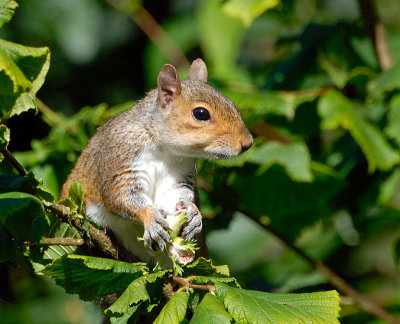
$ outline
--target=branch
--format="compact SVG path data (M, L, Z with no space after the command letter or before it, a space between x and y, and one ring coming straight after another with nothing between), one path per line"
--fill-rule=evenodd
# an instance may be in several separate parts
M129 252L123 247L117 243L114 239L109 236L103 231L90 224L89 229L90 240L99 251L112 258L117 260L121 260L129 262L138 262L138 259ZM87 237L86 231L83 227L80 218L74 217L73 215L69 222L70 213L70 209L62 204L54 203L48 207L48 210L62 221L68 223L69 223L73 226L80 232L83 237Z
M276 237L289 248L293 250L317 270L323 274L333 286L344 294L354 299L366 313L367 313L383 320L391 324L400 324L400 321L378 305L373 302L368 298L362 295L341 277L325 264L323 262L314 260L305 253L286 238L284 236L269 225L266 225L260 222L259 218L247 211L242 209L238 209L240 212L254 221Z
M32 243L28 242L25 244L32 245L54 245L73 246L80 246L84 244L85 243L84 239L76 238L45 238L40 242L36 243Z
M374 50L378 60L380 69L384 71L392 67L394 62L393 56L390 49L387 39L385 26L382 23L377 16L375 7L372 0L358 0L358 4L364 21L365 27L373 44Z
M25 169L15 158L8 149L4 149L0 151L4 156L12 165L19 173L22 176L24 176L28 174L28 173Z
M184 53L168 34L164 30L147 10L138 3L133 9L131 6L127 5L125 1L115 0L105 0L108 4L121 11L130 15L130 17L147 36L158 48L177 69L190 65Z
M214 286L210 284L203 284L205 285L198 284L194 284L187 282L185 278L178 276L171 275L170 278L175 282L181 285L182 286L200 290L202 290L210 292L214 290Z

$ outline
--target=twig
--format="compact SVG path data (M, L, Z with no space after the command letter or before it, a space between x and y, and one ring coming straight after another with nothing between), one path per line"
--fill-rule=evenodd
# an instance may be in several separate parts
M193 284L186 281L185 278L178 276L171 275L170 278L175 282L181 285L182 286L189 287L195 289L202 290L210 292L214 289L214 286L210 284L203 284L205 285L197 284Z
M164 30L147 10L142 6L138 4L134 10L130 8L124 8L124 1L114 0L104 0L115 8L130 15L130 17L147 36L159 49L176 68L180 68L190 65L185 55L182 51L172 39Z
M28 242L25 244L32 245L54 245L73 246L80 246L84 244L86 240L79 238L45 238L40 242L36 243L32 243Z
M1 152L4 156L13 166L19 173L22 176L24 176L28 174L28 173L25 169L15 158L8 150L9 149L5 149L1 150Z
M374 303L368 298L362 295L336 273L325 264L323 262L314 260L305 253L272 227L264 224L259 221L258 217L243 209L238 209L240 212L254 221L276 237L289 248L294 251L299 255L317 270L324 274L330 283L337 289L346 295L353 298L365 312L383 320L391 324L400 324L400 321L378 305Z
M380 69L384 71L392 67L394 62L392 54L387 40L385 27L378 17L372 0L358 0L358 4L364 21L365 27L373 44L374 50L378 60Z

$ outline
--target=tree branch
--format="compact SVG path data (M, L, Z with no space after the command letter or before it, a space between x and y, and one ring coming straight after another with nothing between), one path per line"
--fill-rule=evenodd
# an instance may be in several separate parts
M121 11L130 15L130 17L147 36L159 49L177 69L190 65L184 53L168 34L164 30L147 10L139 4L136 4L134 8L131 6L127 5L125 1L115 0L105 0L108 4Z
M86 240L79 238L44 238L41 242L35 243L37 242L33 243L28 242L25 244L32 245L54 245L73 246L80 246L84 244Z
M121 260L129 262L138 262L139 260L122 246L117 243L114 238L112 238L105 233L104 231L97 228L91 224L89 224L89 230L90 240L99 251L112 258L117 260ZM70 209L62 204L54 203L48 207L48 210L57 217L64 222L69 223L73 226L80 232L83 237L87 236L85 229L83 227L80 219L76 217L72 216L69 222L70 213Z
M24 176L28 174L28 173L25 169L15 158L8 149L4 149L0 151L4 156L12 165L18 172L21 176Z
M364 21L365 27L373 44L374 50L378 60L380 69L384 71L392 67L394 62L392 53L389 46L386 35L386 31L385 27L376 14L376 10L372 0L358 0L358 4L361 12L362 17Z
M378 305L373 302L368 298L362 295L341 277L325 264L323 262L314 260L296 246L280 233L269 225L266 225L260 222L259 218L244 209L237 209L243 214L254 221L276 237L285 245L289 248L294 251L310 264L313 267L324 275L333 286L344 294L354 299L366 313L367 313L383 320L391 324L400 324L400 321Z

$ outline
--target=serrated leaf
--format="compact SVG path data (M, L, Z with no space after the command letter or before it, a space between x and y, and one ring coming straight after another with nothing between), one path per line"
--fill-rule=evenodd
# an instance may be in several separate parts
M275 7L280 4L280 0L229 0L224 3L223 8L224 12L230 16L235 17L241 19L244 25L248 27L250 26L254 19L266 11Z
M44 206L38 198L30 194L19 192L9 192L0 194L0 221L10 233L17 242L29 241L32 242L38 242L44 235L47 231L48 227L48 223L45 214ZM24 227L20 225L24 223Z
M68 255L54 260L51 264L47 265L43 272L53 278L57 284L65 288L66 292L71 293L78 293L81 299L86 300L92 300L102 295L120 292L126 288L128 284L140 276L145 268L142 264L135 264L108 259L78 255Z
M194 274L194 276L190 278L190 282L198 284L208 284L223 283L240 288L240 286L236 279L237 278L229 277L223 277L203 276L195 276Z
M200 276L202 275L207 276L220 276L229 277L229 269L227 265L223 265L217 266L213 265L212 260L203 258L204 257L200 257L190 264L185 266L185 274L193 273L194 274Z
M222 300L229 313L233 316L234 320L239 323L263 323L267 324L286 323L302 323L339 324L338 318L340 309L339 304L340 299L338 293L335 291L295 294L288 294L268 293L264 292L240 289L221 284L215 284L215 292L218 298Z
M360 146L367 159L369 172L373 172L375 169L388 170L400 161L400 156L398 151L394 149L389 145L381 131L378 129L365 118L355 104L338 92L333 90L325 95L318 103L318 110L319 114L322 119L321 126L325 129L335 129L341 127L349 131L353 137Z
M211 294L212 293L207 293L204 297L199 305L196 310L189 324L215 323L216 324L231 323L232 317L226 310L222 302L216 297Z
M1 124L0 127L0 150L6 149L10 140L10 131L5 125Z
M7 174L0 174L0 193L3 193L13 191L20 191L28 193L32 193L36 187L39 183L35 178L31 172L27 175L23 176Z
M17 44L0 39L0 100L2 104L0 108L0 118L7 118L35 107L34 97L36 93L42 85L48 70L50 62L50 53L48 48L41 48L29 47Z
M153 323L154 324L178 324L183 321L185 317L188 304L189 294L186 292L176 292L173 296L164 307Z
M65 197L67 198L58 201L58 203L68 207L70 208L70 212L73 213L77 211L78 209L78 205L69 197Z
M155 282L155 281L163 276L171 271L169 269L158 272L144 275L137 279L131 282L122 294L109 308L104 311L107 316L112 316L121 315L127 312L130 306L139 302L149 300L150 297L146 289L146 284Z
M0 28L6 23L10 21L14 14L15 10L18 7L18 3L12 0L0 0Z
M292 180L302 182L311 182L314 178L311 169L311 158L307 146L301 142L296 142L288 144L283 144L276 142L267 142L255 147L237 158L228 160L221 160L214 162L223 166L242 166L246 162L258 164L261 166L258 174L262 173L269 169L273 164L278 164L285 168L285 171Z
M78 209L78 213L82 214L84 210L83 205L83 198L85 193L83 189L82 183L78 182L75 182L71 184L71 185L68 192L69 192L69 196L76 205L77 205Z

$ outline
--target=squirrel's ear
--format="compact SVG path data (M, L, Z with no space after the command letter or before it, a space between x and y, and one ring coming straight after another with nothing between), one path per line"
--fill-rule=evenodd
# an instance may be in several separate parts
M208 77L208 73L206 65L202 59L198 58L199 59L194 60L190 67L189 71L188 80L195 81L200 81L206 83Z
M173 94L179 95L181 91L181 85L179 77L176 70L173 66L169 64L165 64L162 68L158 76L157 82L158 84L158 99L162 107L164 108L169 105L172 100Z

